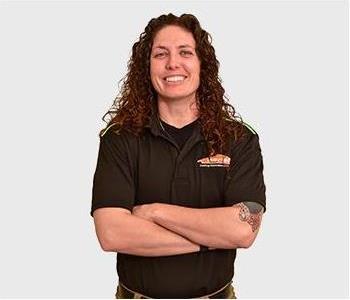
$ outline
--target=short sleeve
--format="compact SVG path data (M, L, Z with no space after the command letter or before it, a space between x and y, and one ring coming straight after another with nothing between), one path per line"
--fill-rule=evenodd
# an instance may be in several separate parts
M266 211L266 206L265 185L263 175L263 162L258 134L249 132L248 136L243 138L244 139L232 147L231 154L231 165L225 179L224 198L224 202L225 206L230 206L242 202L256 202L260 204L264 207L264 211Z
M92 216L94 210L104 207L120 207L129 209L131 212L135 201L135 187L132 172L132 168L126 147L122 136L117 134L111 130L108 130L100 139L99 149L96 168L93 179L92 196L92 202L90 214Z

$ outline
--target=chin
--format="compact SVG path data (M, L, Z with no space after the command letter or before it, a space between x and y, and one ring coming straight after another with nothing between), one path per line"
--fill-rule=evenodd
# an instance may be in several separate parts
M182 95L178 94L180 95L167 95L161 96L165 99L174 100L181 100L181 99L189 97L189 95Z
M159 93L160 96L167 99L174 99L174 100L183 98L192 97L195 92L183 93L185 92L180 93L182 92L177 93L173 92L174 93Z

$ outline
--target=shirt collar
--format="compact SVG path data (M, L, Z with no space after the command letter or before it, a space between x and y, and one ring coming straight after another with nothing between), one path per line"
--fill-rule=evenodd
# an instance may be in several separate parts
M149 123L145 125L145 128L149 128L149 129L154 136L166 136L163 131L162 127L161 126L161 122L159 118L158 111L158 107L157 109L156 105L152 105L151 115ZM203 140L205 140L204 137L201 132L201 127L199 122L196 122L196 123L194 127L192 137L194 137L196 143L197 142Z

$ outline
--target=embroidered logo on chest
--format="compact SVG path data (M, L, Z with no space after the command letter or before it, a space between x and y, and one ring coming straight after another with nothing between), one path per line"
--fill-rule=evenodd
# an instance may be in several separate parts
M226 156L222 154L216 154L216 155L199 159L197 162L199 165L199 167L229 167L230 165L230 157Z

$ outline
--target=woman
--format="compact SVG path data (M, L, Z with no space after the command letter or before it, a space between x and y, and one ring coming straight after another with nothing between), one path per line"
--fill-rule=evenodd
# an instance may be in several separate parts
M97 236L103 250L117 253L117 268L119 280L116 298L236 298L232 284L236 248L249 248L257 236L265 206L265 187L263 177L263 164L257 133L236 117L234 108L226 101L218 72L219 63L216 58L210 37L193 15L184 14L179 17L169 14L152 19L134 46L121 92L108 114L111 118L106 127L100 134L100 147L93 185L93 194L91 214L94 218Z

